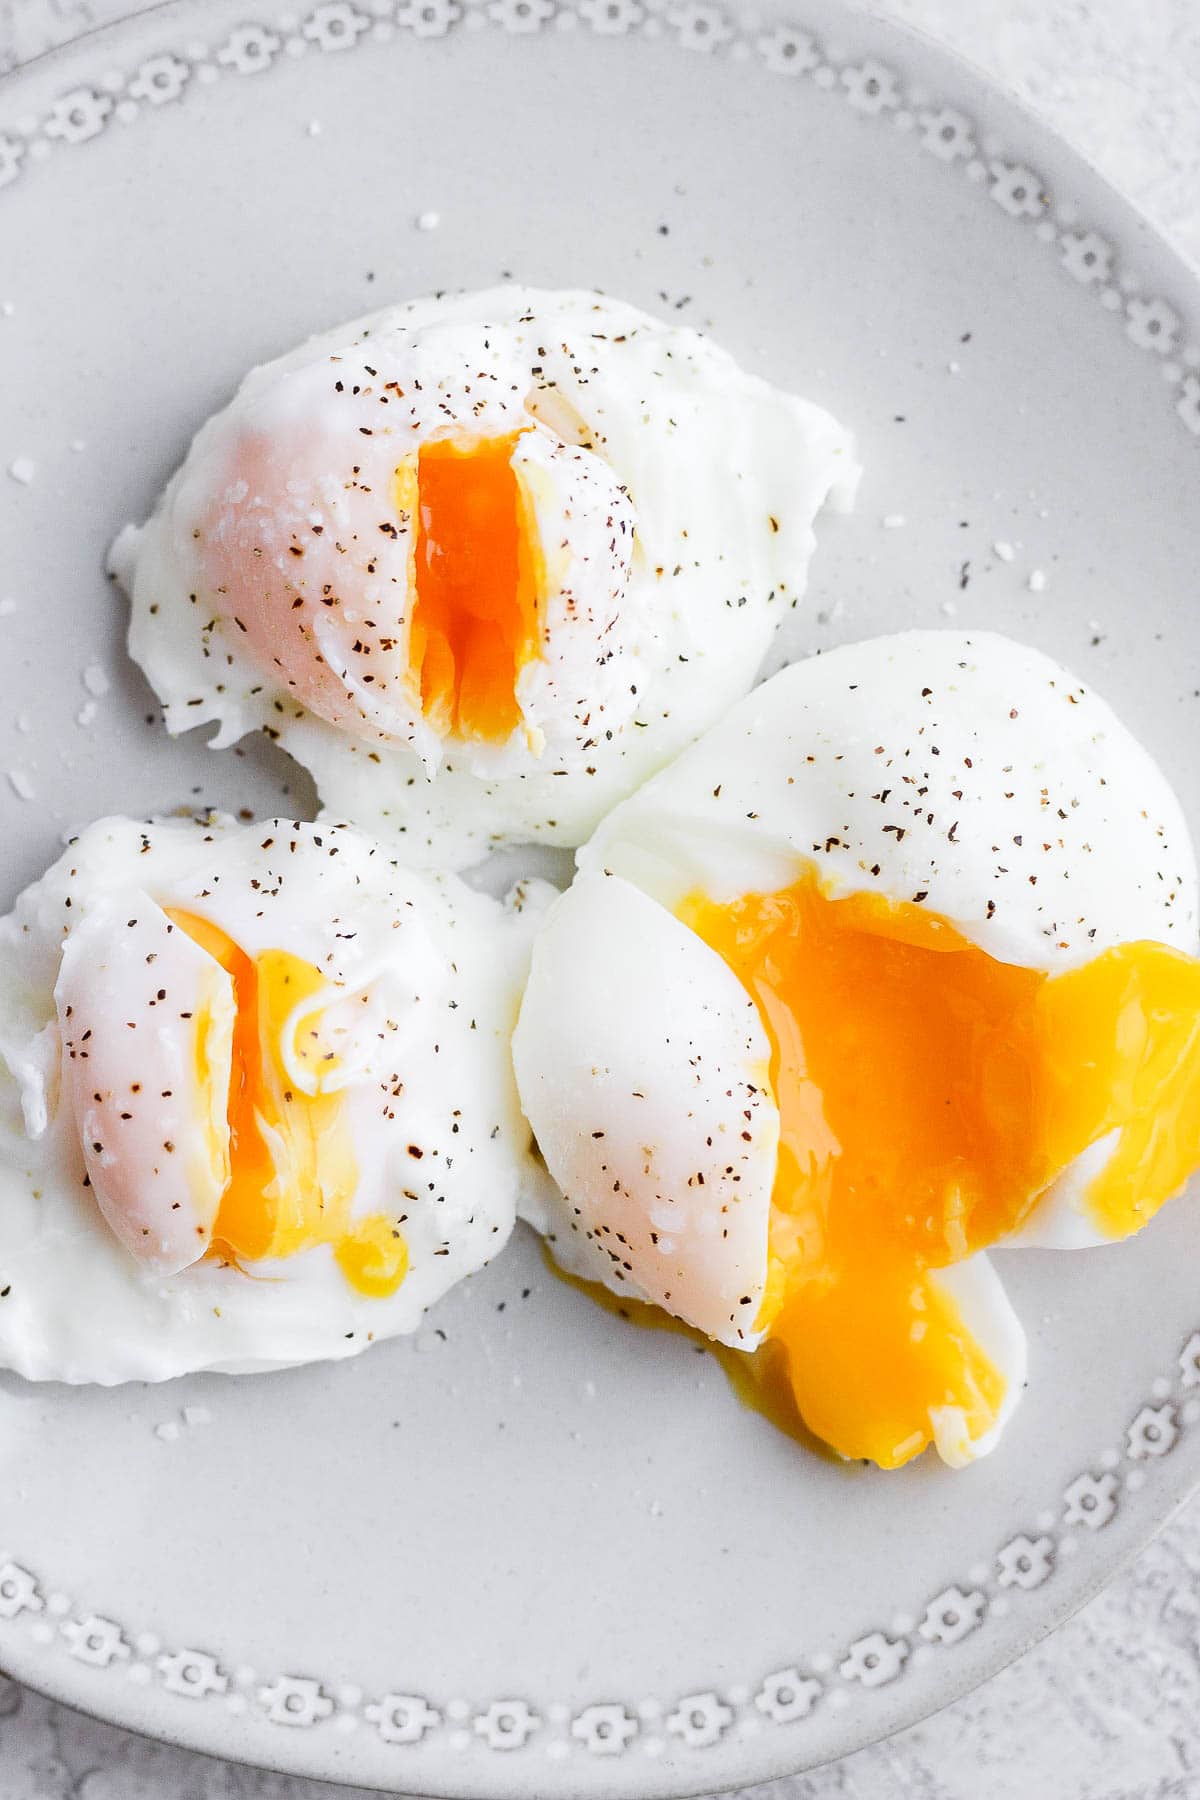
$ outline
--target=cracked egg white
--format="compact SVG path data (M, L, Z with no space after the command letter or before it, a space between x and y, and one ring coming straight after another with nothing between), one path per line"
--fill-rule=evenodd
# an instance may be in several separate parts
M851 438L827 413L746 373L704 336L595 294L508 288L399 305L320 337L248 375L232 402L202 428L146 525L121 534L111 561L132 600L129 647L160 698L170 732L216 722L215 746L263 729L312 772L326 810L390 837L413 864L462 866L509 839L578 845L610 807L699 733L750 687L778 623L802 595L821 505L849 505L858 475Z
M949 1463L967 1463L992 1446L1024 1383L1024 1333L984 1252L997 1243L1073 1246L1113 1241L1139 1228L1200 1164L1200 973L1195 862L1186 824L1162 772L1101 700L1047 657L989 633L915 632L842 648L779 673L607 819L580 856L576 883L553 907L538 940L513 1048L522 1100L558 1190L535 1219L572 1272L672 1312L720 1343L780 1357L806 1425L843 1454L895 1467L933 1443Z
M160 1379L208 1367L237 1372L345 1356L417 1326L424 1310L506 1244L522 1184L534 1177L508 1051L538 895L517 889L510 904L406 870L359 829L274 819L242 827L227 819L138 822L114 817L90 825L0 923L0 1364L31 1378L104 1383Z

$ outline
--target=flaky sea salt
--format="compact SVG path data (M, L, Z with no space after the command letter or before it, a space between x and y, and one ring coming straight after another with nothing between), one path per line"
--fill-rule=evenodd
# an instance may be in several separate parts
M1044 571L1040 569L1033 569L1028 578L1028 586L1031 592L1039 593L1045 590L1047 581Z
M36 472L36 465L32 459L26 455L19 455L8 466L8 474L14 480L23 485L28 485L33 482Z
M102 697L108 693L111 685L108 675L99 663L90 663L82 670L82 681L89 694L96 698Z
M441 221L441 215L435 210L427 210L419 214L416 220L417 229L424 232L428 232L437 229Z
M35 790L29 777L25 772L19 769L11 769L6 773L9 783L14 793L23 801L32 801L35 796Z

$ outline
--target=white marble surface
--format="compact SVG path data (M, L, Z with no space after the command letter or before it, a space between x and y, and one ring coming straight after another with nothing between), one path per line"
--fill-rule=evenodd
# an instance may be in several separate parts
M924 1800L1200 1800L1200 1505L1197 1498L1123 1576L1052 1639L970 1697L895 1739L812 1774L755 1791L755 1800L881 1800L908 1794ZM942 37L1022 94L1136 200L1195 262L1200 263L1200 0L876 0L876 7ZM356 1800L349 1790L246 1770L153 1744L46 1702L0 1678L0 1800ZM137 0L0 0L0 71L95 24L139 10Z

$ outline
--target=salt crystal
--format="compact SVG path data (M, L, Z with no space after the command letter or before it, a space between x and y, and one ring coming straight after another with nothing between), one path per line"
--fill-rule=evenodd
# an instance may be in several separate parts
M94 700L88 700L76 715L76 721L79 726L86 728L91 725L97 714L98 709Z
M956 361L950 361L947 366L948 373L952 375L958 375L960 372L960 364Z
M91 663L85 667L82 673L83 684L89 693L97 698L102 697L109 692L110 682L104 669L97 663Z
M649 1511L652 1517L661 1517L663 1512L662 1503L656 1500L650 1503Z
M417 229L424 232L428 232L437 229L441 221L440 213L434 210L426 210L419 215L416 220Z
M22 770L14 769L7 772L10 785L19 799L30 802L35 796L35 790L29 778Z
M1005 541L996 541L993 545L993 553L1003 562L1010 563L1014 560L1015 552L1013 546Z
M907 522L905 514L895 513L883 516L882 524L885 529L899 529L905 527Z
M312 138L319 136L322 130L321 121L314 119L308 123L307 130L307 135Z
M190 1427L204 1426L210 1424L213 1416L210 1409L201 1405L189 1405L182 1408L182 1416L186 1425Z
M78 454L83 452L86 448L86 441L80 438L72 439L69 445L71 452Z
M31 485L36 473L36 465L30 457L22 455L14 459L8 466L8 473L12 479L23 485Z
M174 1442L178 1440L181 1434L179 1424L173 1420L169 1420L160 1423L154 1427L156 1437L165 1442Z
M16 310L14 301L4 301L0 306L0 316L7 317L13 316Z
M952 617L956 616L958 608L956 602L949 598L941 603L941 611L944 616L948 617Z
M1030 591L1037 593L1044 591L1047 579L1043 570L1035 569L1029 574L1028 585Z

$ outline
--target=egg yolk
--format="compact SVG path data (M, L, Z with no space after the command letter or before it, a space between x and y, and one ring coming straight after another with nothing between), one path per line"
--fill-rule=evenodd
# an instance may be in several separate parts
M425 719L443 734L503 744L523 722L515 685L522 669L538 652L541 559L533 509L511 460L521 433L468 440L450 437L434 439L420 446L414 471L409 463L396 471L396 507L415 519L415 539L409 645L409 668Z
M1155 943L1123 944L1060 976L998 962L920 905L863 894L832 900L811 872L786 890L720 904L692 896L679 914L729 965L755 1000L771 1044L770 1080L780 1112L781 1134L771 1211L768 1286L757 1326L784 1349L799 1411L810 1428L845 1456L897 1467L927 1447L939 1415L953 1419L974 1443L995 1423L1006 1384L936 1280L936 1271L996 1242L1018 1226L1038 1197L1085 1148L1115 1133L1113 1152L1086 1192L1086 1210L1097 1231L1115 1239L1139 1228L1200 1164L1200 961Z
M212 1250L238 1264L289 1256L318 1245L329 1245L345 1278L357 1292L377 1298L396 1292L407 1271L407 1249L398 1220L381 1215L351 1217L359 1171L344 1116L343 1094L321 1090L338 1068L337 1056L323 1036L321 1012L303 1013L293 1039L291 1060L313 1092L300 1092L286 1065L282 1046L295 1010L330 985L313 965L283 950L268 950L251 957L214 923L198 915L167 908L171 921L219 963L232 979L236 1009L227 1110L230 1172L214 1225ZM202 1093L213 1077L201 1063L196 1074Z

